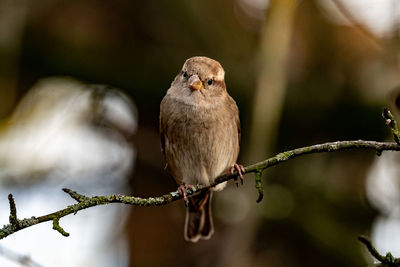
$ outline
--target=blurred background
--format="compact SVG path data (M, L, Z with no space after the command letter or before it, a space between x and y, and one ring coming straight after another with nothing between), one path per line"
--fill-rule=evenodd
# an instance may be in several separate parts
M158 125L159 103L187 58L198 55L208 56L221 62L225 70L228 91L239 105L242 128L242 144L239 162L245 165L257 162L289 149L330 141L357 139L382 141L391 139L390 132L381 117L382 107L389 106L400 119L400 30L400 3L396 0L210 0L195 1L64 0L0 0L0 224L8 223L8 193L15 195L19 218L43 215L75 202L60 189L66 187L88 195L121 193L139 196L157 196L177 189L177 185L165 170L159 144ZM370 236L382 255L389 251L400 258L400 154L385 152L379 157L372 151L346 151L304 156L269 169L264 174L265 199L258 205L252 173L246 176L244 186L237 189L231 184L222 192L215 194L213 206L216 232L211 240L193 244L183 241L184 207L182 200L163 207L133 207L116 204L88 209L61 219L60 224L71 235L67 239L51 228L51 223L45 223L19 232L0 241L0 266L337 266L365 266L374 262L357 240L359 234Z

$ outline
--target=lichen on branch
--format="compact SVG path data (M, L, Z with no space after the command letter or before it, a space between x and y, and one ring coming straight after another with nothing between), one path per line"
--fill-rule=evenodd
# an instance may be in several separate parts
M46 215L19 220L17 217L17 212L14 199L11 194L9 195L10 209L10 217L9 224L3 226L0 230L0 240L16 232L40 223L51 221L53 222L53 229L58 231L64 236L70 235L59 225L60 219L70 214L75 214L79 211L90 207L104 205L112 203L119 203L140 206L162 206L183 198L177 191L168 193L161 196L144 198L117 194L113 195L88 197L78 193L70 189L65 188L62 190L78 202L63 209ZM245 167L245 173L255 172L256 176L256 186L259 196L257 202L261 201L263 194L263 190L261 182L261 175L264 170L271 167L287 161L293 158L309 154L327 152L332 152L344 150L348 150L363 149L372 150L379 154L383 151L400 151L400 137L396 122L389 110L385 109L384 116L391 128L394 138L396 142L381 142L360 140L331 142L298 148L277 154L277 155L252 165ZM231 174L225 174L215 179L214 183L208 186L194 186L190 189L187 189L187 196L191 196L198 193L203 190L206 190L228 180L236 179L238 176L238 172Z

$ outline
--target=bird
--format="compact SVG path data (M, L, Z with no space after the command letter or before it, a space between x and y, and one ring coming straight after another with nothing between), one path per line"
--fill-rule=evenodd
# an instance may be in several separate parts
M186 207L186 214L184 230L184 240L194 243L201 239L208 239L214 234L214 226L211 211L211 200L214 191L220 191L226 186L226 182L221 183L210 189L201 191L198 195L187 197L186 190L196 185L207 186L213 183L218 176L226 173L237 174L243 185L243 175L245 171L242 165L236 163L239 153L241 132L238 107L236 103L227 91L224 78L225 71L219 62L210 58L202 56L195 56L186 60L182 68L171 84L160 104L160 127L161 149L165 159L167 168L179 186L178 191L185 201ZM239 185L236 177L235 184Z

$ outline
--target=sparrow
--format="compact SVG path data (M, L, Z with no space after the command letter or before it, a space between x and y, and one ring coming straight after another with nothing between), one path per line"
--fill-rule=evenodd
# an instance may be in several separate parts
M188 198L185 190L195 185L209 186L219 176L228 172L233 174L235 169L243 184L244 167L236 163L239 152L241 135L238 106L227 91L224 79L225 73L220 63L208 57L195 56L186 60L181 70L173 81L160 105L160 133L162 150L169 171L179 186L178 191L184 198L186 206L186 216L184 230L184 237L186 241L196 242L200 239L209 239L214 232L214 228L211 210L211 202L213 191L220 191L226 186L226 182L221 183L211 189L203 191L199 194ZM235 183L239 185L236 178Z

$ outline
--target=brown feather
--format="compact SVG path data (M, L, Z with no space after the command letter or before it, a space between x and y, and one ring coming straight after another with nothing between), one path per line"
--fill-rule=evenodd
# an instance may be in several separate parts
M227 93L224 78L224 71L222 67L217 61L204 57L195 57L187 60L181 71L174 80L162 101L160 107L160 133L162 150L170 172L178 184L203 185L208 185L214 181L216 177L229 170L236 161L238 156L240 143L240 125L238 108L235 102ZM185 238L192 241L202 238L208 238L213 231L210 209L211 193L203 196L194 197L189 203L186 228L191 232L185 231ZM203 88L199 90L193 90L189 88L188 79L191 75L197 75L203 84ZM201 208L196 211L194 203L200 202L207 203ZM214 190L222 190L226 183L217 186ZM208 84L209 79L213 79L212 83Z
M185 240L193 242L197 242L200 238L205 239L209 239L213 233L214 229L211 212L211 207L212 191L205 191L200 194L193 197L190 200L186 211L186 215L184 231L184 236Z

